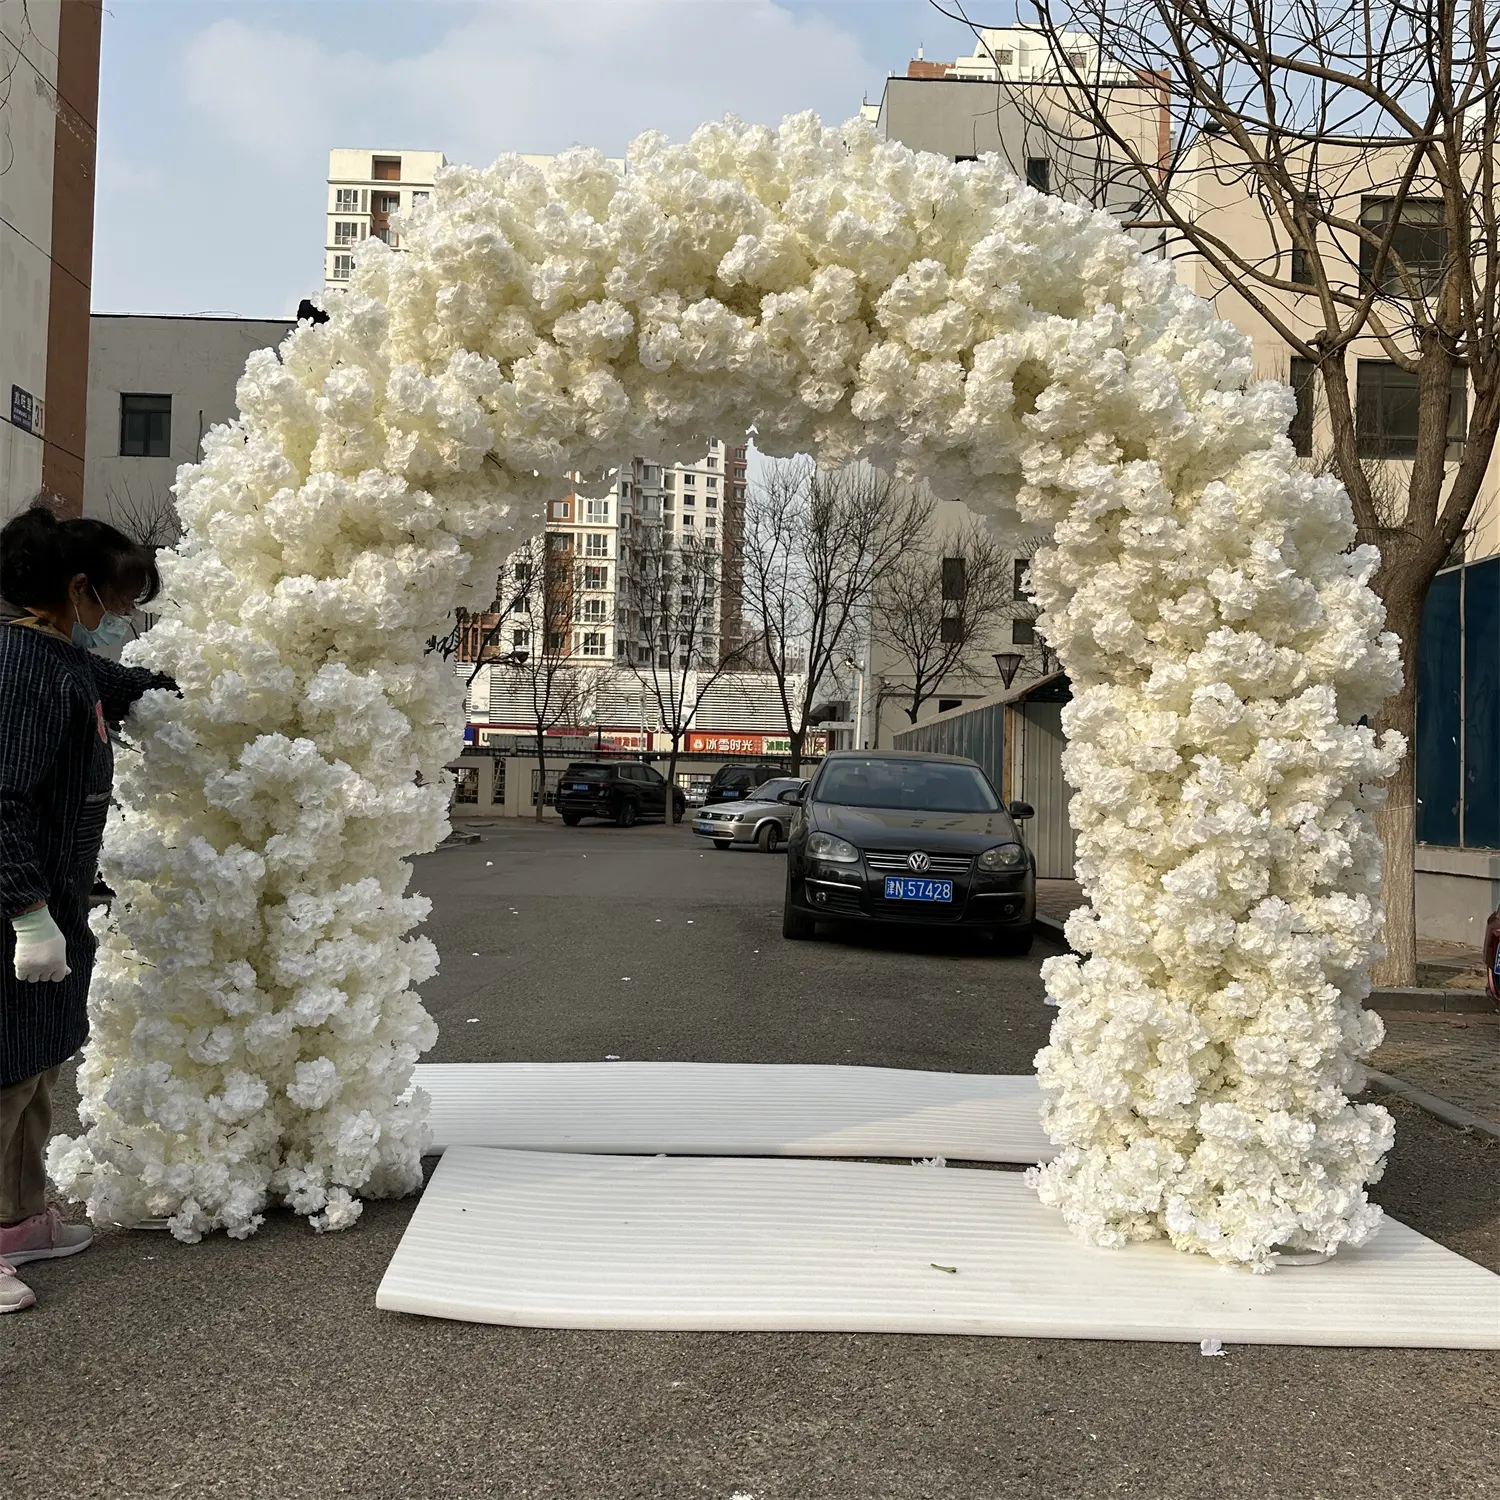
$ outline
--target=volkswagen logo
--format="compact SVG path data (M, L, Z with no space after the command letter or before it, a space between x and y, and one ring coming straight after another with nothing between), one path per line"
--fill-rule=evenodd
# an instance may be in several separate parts
M929 870L931 866L931 860L928 854L922 851L916 851L909 855L907 862L909 869L919 874Z

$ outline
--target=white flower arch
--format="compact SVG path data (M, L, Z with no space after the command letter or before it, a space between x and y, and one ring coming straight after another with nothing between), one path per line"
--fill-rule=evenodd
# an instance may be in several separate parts
M1378 919L1379 853L1368 810L1401 751L1357 724L1397 685L1398 664L1341 489L1294 464L1286 387L1252 380L1248 344L1106 217L1020 186L993 158L956 165L805 114L773 130L730 122L702 127L686 146L642 136L624 179L596 152L574 149L543 170L506 156L489 169L450 168L393 253L372 242L330 320L252 358L239 388L241 414L178 479L185 540L167 562L169 604L133 657L174 674L185 696L150 695L137 709L105 866L120 899L98 955L90 1049L80 1074L86 1135L53 1146L54 1175L102 1221L169 1215L178 1237L252 1233L268 1200L288 1203L322 1229L352 1223L363 1197L417 1187L425 1101L400 1103L413 1063L437 1034L414 989L437 968L406 860L442 837L461 708L453 676L423 657L423 643L457 605L488 600L497 570L569 471L599 472L631 453L692 460L711 436L755 424L762 447L838 462L861 457L1052 533L1032 570L1045 632L1073 679L1066 763L1087 909L1068 929L1087 959L1051 958L1043 968L1059 1016L1038 1065L1061 1154L1034 1179L1075 1230L1102 1245L1167 1234L1181 1247L1264 1267L1274 1244L1330 1249L1367 1238L1380 1218L1364 1194L1393 1138L1385 1111L1347 1102L1381 1023L1361 1007Z

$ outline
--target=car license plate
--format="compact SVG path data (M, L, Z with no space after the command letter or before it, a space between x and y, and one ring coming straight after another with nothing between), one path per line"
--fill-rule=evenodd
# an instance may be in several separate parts
M951 902L953 898L953 881L900 877L886 877L884 883L884 895L886 900L899 900L941 902Z
M586 792L590 789L587 784L573 784L569 786L568 790L572 792Z
M735 800L739 795L737 791L730 790L722 793L722 800Z

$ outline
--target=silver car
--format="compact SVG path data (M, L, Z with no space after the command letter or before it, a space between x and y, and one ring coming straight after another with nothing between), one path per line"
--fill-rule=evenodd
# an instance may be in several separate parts
M763 852L773 852L785 842L796 806L777 800L783 792L805 788L807 784L801 777L773 778L754 789L743 802L721 803L701 809L694 815L692 827L695 834L712 840L716 848L726 849L735 844L756 844Z

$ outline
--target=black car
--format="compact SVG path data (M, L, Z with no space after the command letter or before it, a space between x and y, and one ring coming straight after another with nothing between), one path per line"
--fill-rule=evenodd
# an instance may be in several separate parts
M1014 801L1007 810L979 765L959 757L901 752L840 751L827 756L805 795L792 790L781 797L799 806L789 834L783 935L791 939L810 938L819 920L958 928L988 932L1001 952L1023 954L1032 947L1035 913L1035 862L1015 823L1033 815L1029 805Z
M602 818L628 828L643 819L664 819L669 804L673 823L681 821L686 807L685 795L680 788L671 787L653 767L634 761L612 762L580 762L569 764L561 774L554 802L565 824L575 826L585 817Z
M763 763L735 763L721 766L710 781L704 801L705 806L728 801L745 800L750 792L767 781L785 774L778 765Z

